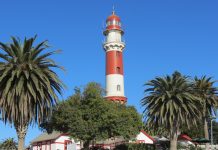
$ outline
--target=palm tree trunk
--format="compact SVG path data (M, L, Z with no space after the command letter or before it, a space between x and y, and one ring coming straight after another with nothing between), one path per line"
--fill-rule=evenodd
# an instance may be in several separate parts
M28 126L26 125L16 125L15 128L17 133L18 139L18 150L24 150L25 137L26 135Z
M172 137L170 137L170 150L177 150L177 135L175 132L172 136L171 134Z
M204 118L204 128L205 138L208 139L209 139L208 126L207 118L205 116ZM208 150L209 148L209 143L206 143L206 148L204 149Z
M177 123L175 123L170 132L170 150L177 150L177 140L178 136Z

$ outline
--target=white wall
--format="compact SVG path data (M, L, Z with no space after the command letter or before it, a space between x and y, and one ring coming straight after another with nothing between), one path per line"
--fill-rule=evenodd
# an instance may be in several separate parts
M106 42L121 42L121 32L116 30L111 30L113 31L110 31L106 37Z
M64 144L65 140L70 140L70 137L68 136L60 136L59 138L55 140L55 147L56 149L54 150L64 150ZM74 142L74 140L71 141ZM53 149L52 148L52 150L53 150Z
M106 96L124 96L124 80L123 75L117 74L109 74L111 75L107 75L106 78ZM117 90L117 85L120 85L120 91Z
M75 144L74 139L70 139L70 137L68 136L61 136L58 138L53 142L52 142L51 146L51 150L64 150L64 144L65 140L71 140L73 144L74 142ZM40 150L50 150L50 141L46 142L41 142L42 144L42 149ZM39 147L38 146L34 146L33 145L32 150L39 150ZM80 146L77 146L77 150L81 149L80 148ZM79 142L76 143L79 145Z
M154 143L153 140L152 140L145 135L145 134L141 132L137 135L136 140L139 141L145 141L143 143L149 144L153 144Z
M50 150L50 146L51 146L51 149L53 150L57 150L55 148L55 144L52 144L50 145L50 141L45 141L47 142L41 142L42 146L42 149L40 150ZM35 146L32 147L32 150L39 150L40 146L35 145Z

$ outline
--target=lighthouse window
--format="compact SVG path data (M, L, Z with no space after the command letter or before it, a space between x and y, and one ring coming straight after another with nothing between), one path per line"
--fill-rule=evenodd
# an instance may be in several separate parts
M117 73L120 73L120 67L117 67L116 70Z
M120 91L121 89L120 85L117 85L117 91Z
M119 57L120 56L120 52L118 51L116 51L116 56Z
M110 25L112 25L112 21L108 21L107 23L108 27Z

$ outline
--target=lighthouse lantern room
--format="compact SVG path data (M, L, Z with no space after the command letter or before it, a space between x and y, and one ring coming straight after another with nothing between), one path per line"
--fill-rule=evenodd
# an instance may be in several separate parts
M103 45L104 49L106 53L106 99L120 103L125 104L127 100L124 93L124 81L123 58L123 54L122 54L125 47L125 43L122 40L122 36L124 33L121 27L121 23L120 18L116 15L114 11L113 10L112 15L111 15L107 18L106 23L106 28L104 32L103 32L106 38L106 39Z

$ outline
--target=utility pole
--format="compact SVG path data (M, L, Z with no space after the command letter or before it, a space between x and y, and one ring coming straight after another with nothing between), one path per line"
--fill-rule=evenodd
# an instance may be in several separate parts
M216 118L211 116L211 149L213 150L213 119L217 119Z

